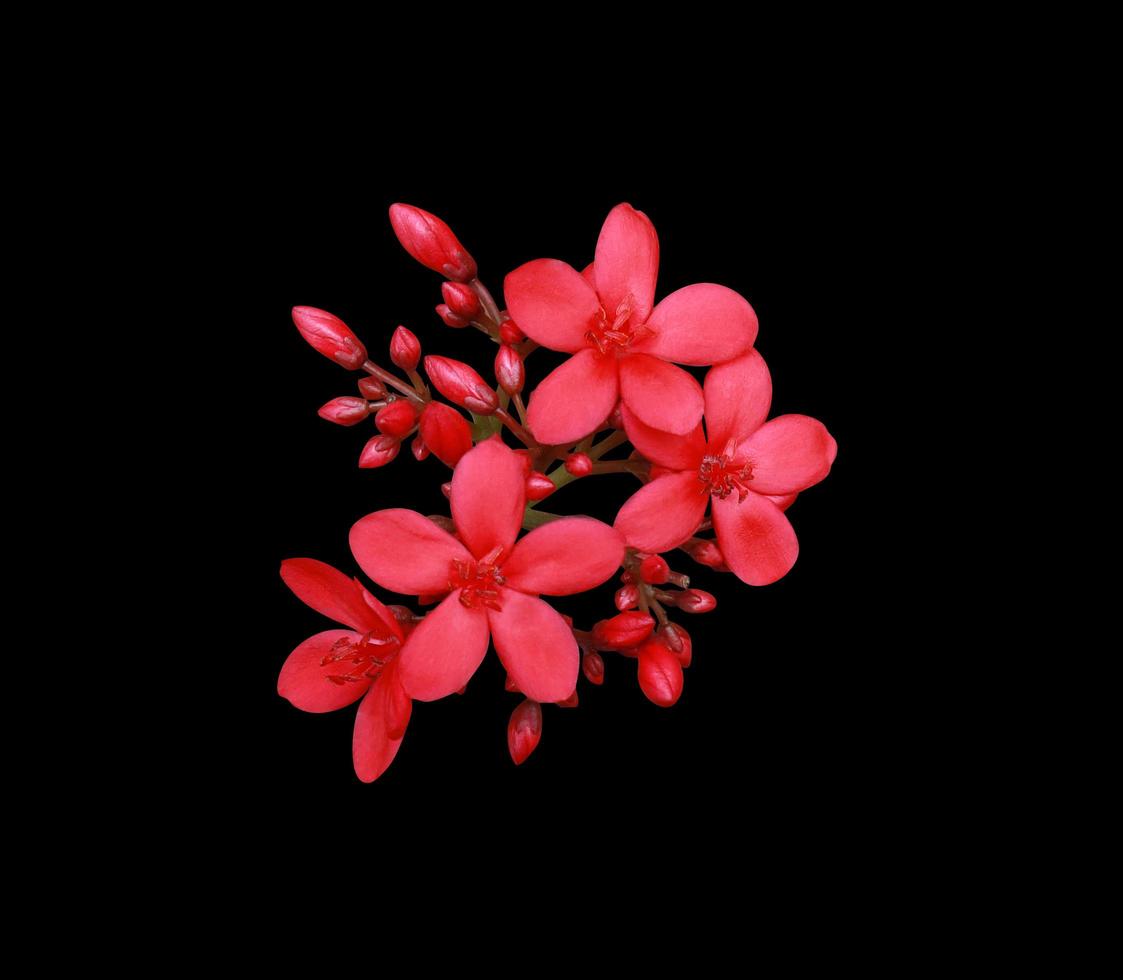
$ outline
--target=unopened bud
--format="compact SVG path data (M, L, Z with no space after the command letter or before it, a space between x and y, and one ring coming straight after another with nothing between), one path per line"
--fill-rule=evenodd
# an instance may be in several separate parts
M344 426L351 426L357 424L367 417L369 409L366 401L361 398L346 396L341 396L333 399L321 406L317 413L322 419Z
M390 218L393 229L399 241L409 254L423 265L457 282L466 282L476 277L477 264L463 247L447 224L434 215L414 206L397 203L390 207Z
M498 395L472 367L458 360L434 355L425 356L425 370L439 392L452 402L477 414L492 415L498 407Z
M679 700L683 689L683 677L682 666L674 654L661 643L652 641L643 645L638 652L638 678L640 686L647 698L658 706L669 707Z
M654 620L648 613L637 611L626 611L606 620L600 621L594 625L592 635L595 646L602 649L620 649L637 646L650 636L654 628Z
M702 565L715 569L718 569L725 565L724 556L715 541L703 539L694 539L681 546L683 550L687 552L693 560Z
M578 694L576 688L569 697L561 701L555 702L559 708L576 708L578 705Z
M601 655L595 651L587 651L582 658L582 669L585 676L590 683L598 686L603 684L605 666L604 661Z
M403 399L394 401L379 410L375 417L375 424L379 431L386 435L400 439L407 435L417 422L417 414L415 408L409 401Z
M393 460L398 454L401 443L399 439L383 435L379 435L370 439L363 448L359 461L359 468L377 468L385 465Z
M502 343L507 344L516 344L526 339L526 335L513 320L508 319L501 324L499 330L499 336Z
M635 585L629 584L622 587L616 591L614 599L616 607L619 611L625 611L635 609L638 604L639 596L639 592Z
M494 364L494 370L496 378L499 384L508 395L513 395L522 391L525 381L525 370L522 358L514 348L504 343L498 350Z
M408 371L415 370L419 362L421 354L421 345L415 334L400 324L395 330L390 342L390 357L394 364L403 370Z
M668 623L660 628L657 635L676 657L684 668L689 667L692 660L692 641L686 630L679 625Z
M642 560L639 571L643 581L649 584L662 584L667 581L670 573L668 563L659 555L650 555Z
M451 499L451 492L452 486L451 481L447 481L449 482L442 483L440 488L442 493L447 499Z
M542 732L542 715L539 703L528 699L522 702L513 712L508 724L508 745L510 754L515 764L519 765L529 757L539 743Z
M450 467L454 467L463 455L472 448L471 429L464 417L454 409L440 402L430 401L422 411L420 419L420 432L426 446L443 462Z
M716 606L717 602L715 597L706 591L692 588L686 590L679 594L676 604L678 608L689 613L705 613L713 610Z
M441 303L434 308L438 315L447 326L455 328L461 328L469 326L469 321L451 311L447 304Z
M531 472L526 479L526 496L528 500L539 501L544 499L554 492L557 488L553 481L540 472Z
M472 320L480 310L480 304L477 295L468 285L458 282L444 282L441 288L445 302L452 313L467 320Z
M369 376L359 378L358 384L359 392L368 399L375 401L383 399L387 394L387 390L385 386L379 379Z
M330 313L313 307L297 306L292 309L292 319L305 340L317 351L348 369L358 369L367 359L367 350L351 330L342 320Z
M564 465L566 470L574 477L584 477L589 475L592 471L593 463L590 457L583 453L572 453L566 459Z
M411 452L415 459L419 461L423 460L430 455L430 450L419 433L411 442Z

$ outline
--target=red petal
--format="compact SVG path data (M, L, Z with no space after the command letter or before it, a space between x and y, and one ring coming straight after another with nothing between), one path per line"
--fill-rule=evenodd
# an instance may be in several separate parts
M837 450L836 443L822 423L808 416L793 414L778 417L761 426L737 451L737 457L746 459L752 463L752 489L760 494L783 494L800 491L821 481L829 472Z
M457 590L445 598L412 632L399 655L401 682L407 694L415 700L432 701L453 694L466 684L482 661L488 646L488 620L482 607L468 608L459 601L461 592Z
M370 685L369 679L339 684L327 679L328 675L344 675L353 665L344 660L321 667L321 662L331 651L333 644L342 639L358 642L362 638L360 634L347 630L329 630L314 635L295 648L284 663L278 681L278 693L299 709L315 713L329 712L353 703L365 693Z
M490 438L479 444L462 458L454 471L451 496L451 510L459 536L477 558L482 558L497 547L501 547L505 555L509 554L519 531L525 506L525 483L523 460L497 438Z
M450 406L432 400L423 409L420 419L420 434L426 446L443 462L453 468L472 447L471 429L462 415Z
M372 687L360 706L356 718L353 736L353 761L356 774L361 781L368 783L377 779L389 766L397 754L408 723L411 705L401 688L397 673L397 660L387 666ZM404 716L401 706L404 702Z
M581 275L594 290L596 289L595 265L592 261L582 270Z
M362 589L350 578L326 563L308 558L285 559L281 565L280 574L285 583L301 601L318 612L357 631L382 630L384 622L363 598ZM393 620L392 615L387 614L389 620Z
M601 307L598 297L580 273L564 262L552 259L538 259L525 264L507 275L503 286L509 313L526 335L547 348L572 353L587 347L585 336Z
M389 509L370 514L356 522L350 533L351 550L360 566L371 579L383 587L402 594L443 593L448 589L450 566L453 560L469 560L471 556L461 543L423 516L413 511L402 509Z
M359 590L365 602L394 635L404 639L403 624L395 615L393 611L385 605L366 589L357 577L352 580ZM405 609L399 605L399 609Z
M749 303L733 290L710 282L684 287L664 298L650 315L647 325L654 335L642 339L634 348L663 359L689 365L719 364L740 356L753 346L758 330L757 317Z
M594 265L597 292L610 322L621 304L630 300L632 308L631 325L643 324L651 313L654 297L659 260L659 242L654 226L645 214L624 203L614 207L604 222L597 242Z
M618 396L617 363L615 357L602 355L591 349L585 349L571 357L543 379L532 394L528 410L528 421L531 430L540 443L552 445L573 443L594 431L613 410Z
M702 419L704 404L702 388L695 379L682 369L646 354L632 354L620 360L620 386L622 401L643 423L654 428L680 435L689 434Z
M793 566L798 554L798 542L791 524L777 506L764 496L751 492L741 504L735 495L713 499L712 516L719 546L730 570L747 584L758 586L767 585L783 577Z
M625 430L634 447L643 457L656 464L676 471L695 470L699 467L706 448L706 441L701 425L685 435L677 435L645 425L626 405L621 405L621 413Z
M512 589L503 589L500 600L501 611L488 610L493 641L500 658L516 686L531 700L549 702L564 700L575 689L579 664L579 651L571 629L552 607L540 599Z
M614 525L623 535L628 544L642 551L659 553L677 547L693 534L704 515L709 497L695 470L660 477L643 487L624 504L617 516Z
M752 350L741 357L711 369L706 375L704 388L706 425L710 447L720 454L731 437L738 443L745 440L762 425L768 414L771 402L772 384L768 368L758 351Z
M771 501L782 511L786 511L798 497L798 493L791 493L782 495L764 495Z
M500 570L508 586L526 593L558 595L568 595L592 589L607 580L621 564L624 552L624 541L618 531L597 520L582 515L553 521L532 531L517 543L511 556Z

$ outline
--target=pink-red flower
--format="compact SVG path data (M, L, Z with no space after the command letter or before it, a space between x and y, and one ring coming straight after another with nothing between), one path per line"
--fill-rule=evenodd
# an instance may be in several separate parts
M612 209L600 232L593 265L582 274L564 262L544 258L524 264L506 277L504 291L509 310L524 333L544 347L574 355L544 379L534 391L528 410L530 428L541 443L568 444L589 434L610 415L619 397L646 426L685 435L697 425L703 413L703 390L689 374L669 362L691 365L714 365L738 357L751 347L757 334L757 315L739 294L723 286L707 283L683 287L653 306L660 248L651 220L625 203Z
M411 715L411 703L400 682L398 657L406 632L391 611L357 582L326 563L303 557L283 561L280 574L291 590L310 607L349 628L319 632L296 647L284 663L278 681L278 692L296 707L309 712L322 713L342 708L363 697L356 719L353 740L353 760L356 773L363 782L372 782L388 768L398 751Z
M587 517L566 517L536 528L515 544L525 508L524 461L495 437L477 445L460 460L454 472L450 499L456 537L414 511L398 509L375 512L357 521L350 534L351 548L360 566L378 585L401 594L446 596L409 637L399 658L401 682L410 697L430 702L463 688L484 658L490 637L513 683L532 701L553 702L565 700L575 689L579 664L578 648L569 624L538 595L567 595L593 588L608 579L621 563L625 546L618 531Z
M660 431L646 425L627 404L622 411L626 434L636 449L662 471L625 503L614 522L630 546L656 554L678 546L694 533L712 500L712 518L720 552L731 571L749 585L766 585L788 573L798 555L797 537L783 511L794 495L827 477L838 447L823 424L804 415L784 415L765 422L771 403L771 378L763 359L756 350L708 371L704 384L706 434L700 424L683 436Z

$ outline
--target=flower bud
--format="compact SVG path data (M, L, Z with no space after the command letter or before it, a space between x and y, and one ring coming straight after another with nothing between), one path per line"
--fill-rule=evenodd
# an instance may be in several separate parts
M668 623L659 629L657 636L671 651L676 657L684 668L689 667L692 660L692 641L686 630L680 626L672 623Z
M499 329L499 336L502 343L507 344L516 344L521 342L526 339L526 335L513 320L509 319L502 322Z
M358 386L360 393L368 399L375 401L383 399L387 394L387 390L385 386L379 379L370 376L366 376L359 379Z
M407 435L417 422L417 414L413 405L408 400L402 399L390 403L378 411L375 417L375 424L379 431L386 435L400 439Z
M637 611L626 611L606 620L600 621L594 625L592 635L595 646L602 649L619 649L636 646L646 640L652 633L654 626L654 620L648 613Z
M620 612L635 609L638 604L639 593L635 585L629 584L622 587L616 591L614 599L616 607Z
M314 307L298 306L292 310L293 321L305 340L317 351L348 369L358 369L367 359L367 352L364 346L344 322L332 314Z
M424 360L426 372L439 392L454 403L477 414L491 415L498 409L498 398L495 392L474 369L460 361L430 354Z
M423 265L457 282L466 282L476 277L477 270L476 263L460 243L448 225L434 215L414 206L398 203L390 207L390 222L399 241L409 254Z
M392 461L398 454L401 444L400 440L390 436L378 435L369 440L362 450L359 461L359 468L378 468Z
M585 676L590 683L598 686L603 684L605 666L604 661L601 655L595 651L587 651L582 658L582 669Z
M452 485L451 481L447 481L449 482L442 483L440 488L442 493L447 499L451 499L451 491Z
M592 470L593 463L590 457L583 453L573 453L567 457L564 464L566 471L575 477L584 477L589 475Z
M411 442L411 452L416 460L421 461L430 456L430 450L419 433Z
M542 730L542 715L539 703L528 699L523 701L513 712L508 724L508 745L510 754L515 764L519 765L529 757L540 741Z
M681 546L683 550L687 552L693 560L702 565L715 569L719 569L725 564L724 557L717 544L713 540L699 539L694 539Z
M445 302L452 313L466 320L471 320L480 312L480 304L477 296L470 286L459 282L444 282L441 288Z
M525 370L522 358L514 348L504 343L498 350L494 364L494 370L496 378L499 384L508 395L513 395L522 391L525 381Z
M652 641L643 645L638 652L638 678L641 689L650 701L662 707L670 707L678 700L682 693L684 680L681 664L674 654L661 643Z
M711 594L703 590L691 588L680 593L676 603L677 607L688 613L705 613L713 610L716 606L716 598Z
M639 571L643 581L649 584L662 584L667 582L670 572L668 564L660 555L650 555L642 560Z
M421 354L421 345L415 334L400 324L395 330L390 342L390 357L394 364L403 370L407 371L416 370Z
M454 409L442 403L431 401L423 408L420 419L420 432L426 446L443 462L453 468L463 455L472 448L471 429L464 417Z
M555 702L559 708L576 708L578 705L578 694L576 688L569 697L561 701Z
M526 496L528 500L539 501L544 499L554 492L557 488L553 481L540 472L531 472L526 479Z
M438 315L447 326L455 328L462 328L469 325L469 321L459 316L450 310L447 304L442 303L437 305L435 309Z
M333 399L321 406L317 413L322 419L344 426L351 426L357 424L367 417L369 410L367 402L361 398L346 396L341 396Z

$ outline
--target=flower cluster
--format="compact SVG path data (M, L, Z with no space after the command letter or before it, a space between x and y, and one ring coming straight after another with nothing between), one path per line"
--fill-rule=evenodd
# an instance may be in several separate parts
M445 277L436 313L449 328L476 328L496 344L494 386L463 361L423 353L419 339L402 325L390 337L389 358L401 375L371 361L365 346L340 318L310 306L293 309L294 324L312 347L347 369L361 371L357 394L335 397L318 411L328 421L351 427L372 416L375 429L359 455L359 467L378 468L393 462L406 439L416 460L433 455L453 471L442 489L449 500L451 517L392 508L366 515L351 528L350 547L358 566L382 589L415 598L423 616L402 605L385 605L358 580L311 558L283 561L281 577L301 600L346 628L321 632L297 646L282 668L277 690L297 707L312 712L332 711L361 699L352 742L355 769L361 781L374 781L392 762L404 736L414 700L433 701L464 690L492 644L507 673L506 689L523 697L508 723L508 747L516 765L527 759L542 737L542 704L576 707L578 678L602 685L608 651L636 660L639 688L657 706L676 703L693 653L690 635L668 612L709 613L717 601L670 567L666 554L678 549L699 563L759 587L784 577L796 560L799 542L785 512L799 493L825 478L836 456L836 443L821 422L798 414L768 419L772 387L766 363L754 348L758 322L750 303L728 287L707 283L689 285L655 302L660 243L650 219L626 203L613 208L600 231L593 262L582 271L555 259L535 259L506 275L502 310L478 277L476 262L442 220L416 207L397 203L389 211L395 235L412 258ZM629 472L643 485L621 506L612 526L588 517L547 514L537 504L574 479ZM583 631L546 598L595 590L619 573L613 613ZM535 385L525 405L526 360L539 346L571 355ZM708 367L703 384L678 365Z

